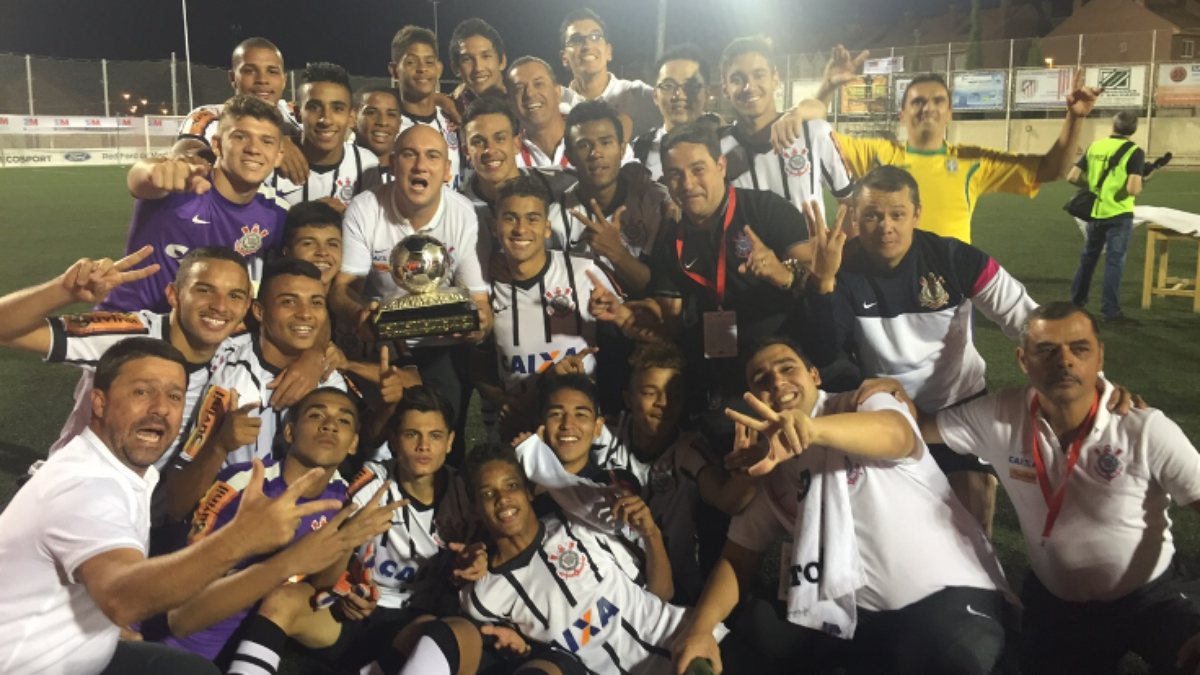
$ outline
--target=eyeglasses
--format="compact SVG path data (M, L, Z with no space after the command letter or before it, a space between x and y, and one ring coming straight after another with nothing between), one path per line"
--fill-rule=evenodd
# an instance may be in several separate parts
M566 47L579 47L583 45L587 42L598 43L605 39L604 33L596 32L595 33L583 34L575 33L566 40Z
M672 80L666 80L657 84L656 87L662 94L668 97L673 97L681 92L686 95L691 96L703 89L704 85L698 78L692 78L680 84Z

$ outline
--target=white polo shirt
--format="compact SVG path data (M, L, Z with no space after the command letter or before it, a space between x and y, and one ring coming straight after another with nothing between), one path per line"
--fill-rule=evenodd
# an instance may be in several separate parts
M1042 414L1031 420L1032 387L1004 390L937 413L937 425L945 443L957 452L972 453L993 464L1018 515L1032 569L1046 588L1059 598L1071 602L1108 601L1128 595L1167 570L1175 551L1167 508L1171 499L1184 506L1200 499L1200 456L1179 427L1157 409L1134 410L1125 416L1111 414L1105 406L1113 392L1111 384L1105 383L1093 428L1082 445L1079 459L1069 478L1063 503L1048 539L1042 537L1048 511L1039 483L1032 452L1032 434L1036 432L1050 486L1055 493L1063 483L1068 456Z
M978 524L954 496L946 478L927 451L906 407L889 395L875 394L856 408L853 393L829 395L822 391L811 416L890 410L902 413L912 425L920 448L912 456L899 460L877 460L845 455L850 506L858 547L867 581L856 593L856 604L863 609L879 611L900 609L949 586L996 589L1001 576L997 559ZM758 484L758 491L748 508L732 519L728 532L728 540L757 553L763 551L779 536L791 532L799 509L807 495L811 475L822 470L823 453L804 453L778 466ZM781 597L790 577L790 546L785 546L780 579Z
M0 515L0 567L9 579L0 608L0 673L43 673L71 675L97 673L106 668L117 646L120 629L104 614L75 575L81 564L107 551L133 548L144 555L148 552L151 494L158 480L158 471L150 466L142 477L123 465L90 429L84 430L43 465Z
M620 114L628 115L632 123L631 137L636 137L648 131L655 126L662 124L662 115L653 98L654 86L639 80L624 80L609 72L609 79L605 88L597 98L604 100ZM571 107L588 100L568 86L563 86L562 91L562 102Z

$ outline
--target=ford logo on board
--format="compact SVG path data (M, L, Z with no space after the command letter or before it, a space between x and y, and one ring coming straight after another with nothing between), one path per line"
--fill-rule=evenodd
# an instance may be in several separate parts
M90 153L79 151L75 152L69 152L64 155L65 160L73 162L82 162L89 161L91 157Z

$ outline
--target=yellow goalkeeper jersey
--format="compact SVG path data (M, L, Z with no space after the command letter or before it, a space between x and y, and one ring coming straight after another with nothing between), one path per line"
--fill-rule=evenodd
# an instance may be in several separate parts
M932 151L917 150L900 143L881 139L871 139L835 134L835 138L856 177L860 177L876 166L891 165L906 169L913 175L919 187L922 206L920 228L942 236L953 237L970 244L972 214L979 196L986 193L1001 192L1036 196L1040 187L1036 174L1042 156L1017 154L965 145L945 144L940 149Z

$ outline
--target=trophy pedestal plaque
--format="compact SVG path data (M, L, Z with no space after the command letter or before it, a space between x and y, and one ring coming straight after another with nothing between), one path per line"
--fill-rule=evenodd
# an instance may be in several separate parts
M409 236L396 245L388 259L393 280L409 294L384 299L372 319L373 330L378 339L387 340L443 336L469 333L479 329L480 323L477 307L466 289L454 286L442 288L442 284L449 274L449 260L445 246L434 237L418 233Z

